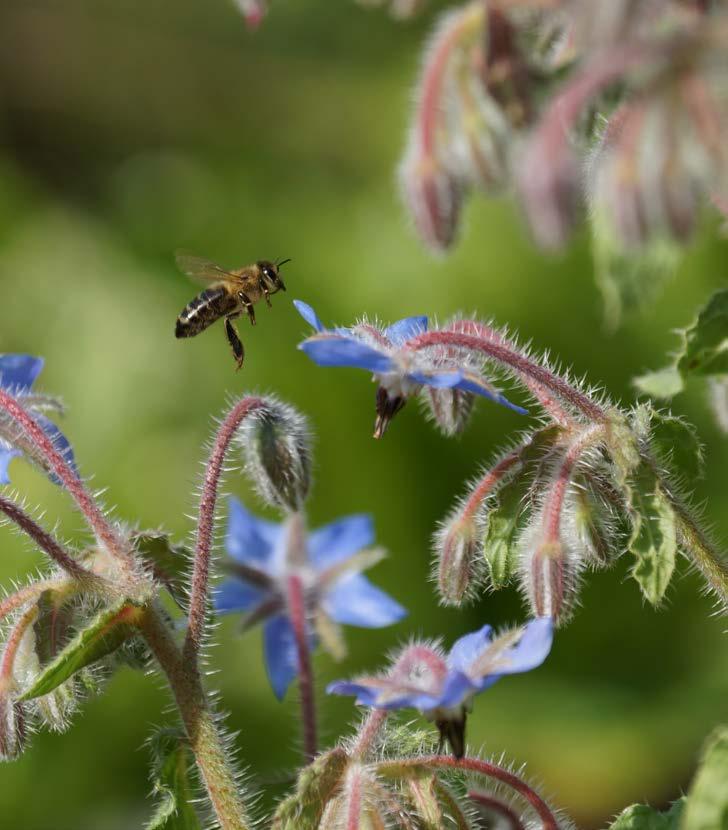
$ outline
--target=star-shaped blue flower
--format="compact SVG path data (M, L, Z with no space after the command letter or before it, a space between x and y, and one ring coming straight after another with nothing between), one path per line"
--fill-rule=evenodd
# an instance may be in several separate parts
M424 315L405 318L383 329L365 322L350 328L326 329L310 305L295 299L294 304L301 315L314 329L315 333L298 345L317 365L361 368L373 373L378 383L376 437L382 437L390 420L404 405L407 399L426 386L438 389L453 389L491 399L522 414L527 410L513 404L476 371L460 358L443 352L425 353L407 349L407 343L427 330L429 320Z
M53 443L56 449L62 454L75 470L75 462L72 449L69 442L60 430L41 410L46 409L59 409L57 402L52 399L32 394L31 390L44 365L44 359L22 354L0 354L0 387L17 398L19 402L31 411L33 417ZM11 459L27 454L14 439L16 428L5 419L0 418L0 484L10 484L8 469ZM55 475L50 477L57 482Z
M298 658L293 627L288 615L288 579L291 574L297 575L303 584L308 617L320 624L309 632L312 644L316 636L325 637L326 629L338 624L372 628L386 627L402 619L407 611L385 593L373 585L359 572L381 558L381 553L363 550L374 542L374 532L371 517L364 515L348 516L307 534L303 529L300 515L295 514L281 525L254 517L236 499L231 499L226 548L232 560L229 569L231 576L213 592L213 602L218 614L244 612L246 625L264 620L264 651L269 680L276 696L281 699L298 671Z
M533 620L524 626L510 630L494 638L492 628L488 625L457 640L447 655L438 647L425 644L413 644L404 649L389 671L379 676L366 677L353 681L338 681L329 685L327 692L342 695L355 695L357 704L384 709L414 708L436 722L443 736L449 740L456 755L461 756L463 751L465 717L473 697L495 683L501 676L528 671L542 664L551 649L553 634L553 621L549 616Z

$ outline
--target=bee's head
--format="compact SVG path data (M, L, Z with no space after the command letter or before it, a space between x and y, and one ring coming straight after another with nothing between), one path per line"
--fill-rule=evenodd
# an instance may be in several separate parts
M263 278L271 293L280 290L286 291L286 288L280 276L279 271L280 266L291 260L286 259L276 263L268 261L260 261L257 263Z

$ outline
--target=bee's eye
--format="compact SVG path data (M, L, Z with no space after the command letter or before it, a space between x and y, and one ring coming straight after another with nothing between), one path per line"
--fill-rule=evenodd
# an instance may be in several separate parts
M271 281L275 281L276 277L275 271L269 266L264 266L262 270L265 277Z

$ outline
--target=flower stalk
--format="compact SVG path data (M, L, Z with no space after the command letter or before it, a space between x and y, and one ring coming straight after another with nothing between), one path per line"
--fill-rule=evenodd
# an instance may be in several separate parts
M288 579L288 608L294 634L298 660L299 683L303 729L304 757L308 764L313 760L317 752L317 725L313 674L307 629L305 595L301 577L291 574Z

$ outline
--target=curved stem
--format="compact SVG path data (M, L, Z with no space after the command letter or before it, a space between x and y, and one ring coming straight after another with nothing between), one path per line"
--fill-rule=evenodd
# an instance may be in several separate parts
M511 830L525 830L525 826L515 811L510 806L499 799L476 791L470 790L467 795L473 801L480 805L498 813L507 820L511 827Z
M179 648L171 631L155 608L148 606L140 623L141 630L152 652L166 675L178 708L203 782L221 830L249 830L251 825L239 792L235 772L227 754L223 740L219 732L215 715L203 690L198 669L187 663L185 655Z
M317 737L316 712L313 675L307 631L305 600L302 580L297 575L290 575L288 579L288 608L295 639L298 659L298 663L305 760L307 764L313 760L317 752Z
M516 373L530 378L560 397L592 421L604 422L607 417L606 412L589 398L560 377L518 351L511 346L494 342L479 336L446 331L425 332L406 343L409 350L418 350L436 346L447 346L480 352Z
M21 643L24 636L29 627L33 624L38 616L39 611L37 606L31 606L17 621L10 633L5 643L5 648L0 661L0 684L3 688L7 688L12 684L13 678L12 674L16 657Z
M94 533L110 554L118 558L130 561L130 556L126 554L121 540L103 514L98 505L61 453L57 450L52 441L27 411L17 402L15 398L0 388L0 406L22 429L45 460L50 468L73 498Z
M225 459L231 442L242 421L251 411L261 408L264 404L262 399L255 397L246 397L237 402L224 419L217 433L206 469L198 517L197 536L191 585L187 632L184 645L184 655L191 665L196 667L205 626L210 563L215 515L219 484Z
M553 813L544 800L524 781L509 771L494 764L477 759L466 757L459 759L450 756L436 755L416 758L383 762L377 765L378 772L386 774L388 770L395 772L403 769L420 767L440 769L457 769L475 773L489 778L493 778L511 788L524 798L541 819L543 830L558 830L558 823Z
M382 709L371 709L361 726L352 749L352 755L361 758L365 758L371 749L375 741L389 714L388 710Z
M461 514L462 519L470 519L475 515L484 501L503 479L507 472L521 460L524 451L531 443L527 442L505 456L486 472L482 478L475 486L464 504Z
M35 542L38 546L42 550L72 578L85 581L97 581L98 577L75 560L50 533L45 530L16 503L0 495L0 510Z

